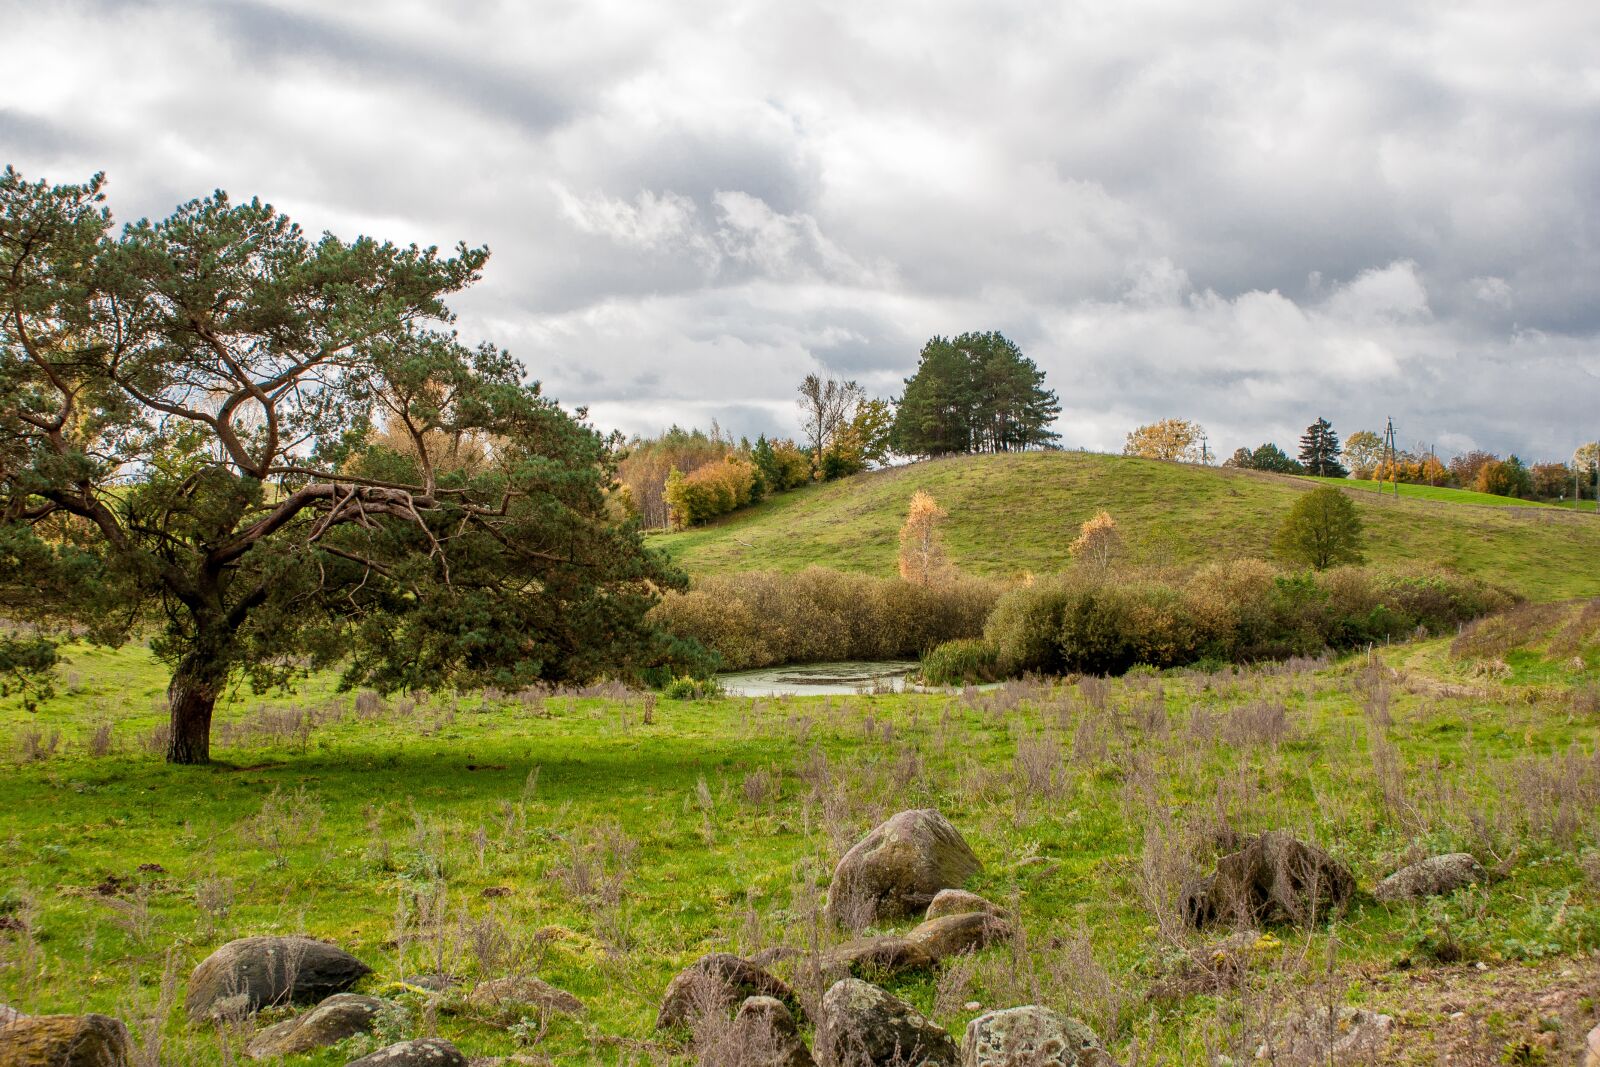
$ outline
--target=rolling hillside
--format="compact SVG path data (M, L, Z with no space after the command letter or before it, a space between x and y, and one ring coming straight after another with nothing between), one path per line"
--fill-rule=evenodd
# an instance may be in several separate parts
M945 527L946 544L959 566L973 573L1002 576L1062 569L1079 524L1102 508L1117 518L1135 564L1193 563L1212 558L1268 555L1273 533L1296 495L1317 485L1312 479L1068 452L964 457L919 463L785 494L714 525L653 538L694 575L752 569L798 569L811 564L883 574L893 573L898 530L910 495L921 487L951 513ZM1352 491L1367 530L1369 562L1438 563L1491 580L1536 600L1600 594L1600 517L1547 507L1490 506L1451 499L1392 498Z

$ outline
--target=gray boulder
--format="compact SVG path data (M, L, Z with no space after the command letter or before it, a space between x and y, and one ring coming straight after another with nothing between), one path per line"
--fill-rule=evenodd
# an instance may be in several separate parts
M1402 868L1386 878L1375 887L1373 896L1381 902L1393 902L1451 893L1461 888L1483 882L1487 877L1484 867L1469 853L1453 853L1431 857Z
M1030 1067L1112 1067L1113 1062L1096 1035L1085 1024L1041 1006L1031 1005L988 1012L972 1020L967 1026L961 1048L961 1067L1014 1067L1021 1064Z
M399 1042L348 1063L345 1067L467 1067L468 1060L451 1042L437 1038L424 1038Z
M727 1007L751 997L760 996L771 997L797 1008L799 1003L792 989L784 982L746 960L728 953L713 953L701 957L673 978L666 989L656 1022L657 1029L665 1029L686 1023L695 1012Z
M3 1003L0 1003L0 1029L20 1019L26 1018L27 1016L13 1008Z
M0 1029L0 1067L126 1067L131 1053L128 1031L119 1020L100 1014L27 1016L14 1021Z
M511 1008L526 1006L569 1014L581 1014L585 1005L575 996L534 976L510 976L486 981L478 984L466 998L470 1006L486 1009Z
M377 998L353 994L334 994L306 1012L262 1029L248 1043L246 1052L253 1059L270 1059L309 1052L335 1044L352 1036L371 1030L384 1003Z
M1324 915L1345 902L1355 889L1355 880L1349 869L1321 849L1298 840L1289 834L1273 831L1246 840L1240 849L1218 859L1215 873L1186 885L1182 891L1184 912L1196 927L1215 922L1263 923L1280 922L1303 924Z
M191 974L185 1005L190 1020L200 1022L217 1015L247 1015L263 1007L286 1002L314 1003L347 990L371 971L369 967L334 945L302 936L241 938L223 945L199 964Z
M701 1064L719 1067L815 1067L815 1062L801 1037L794 1016L781 1001L769 996L748 997L741 1005L730 1028L716 1049L700 1049Z
M940 889L957 888L983 866L957 830L935 809L915 809L898 813L880 825L848 851L836 867L829 890L825 913L834 921L857 930L883 918L897 918L924 912Z
M1011 924L1002 918L982 912L969 912L964 914L944 915L926 920L905 935L905 941L922 949L936 962L948 957L971 952L989 945L1009 940L1015 934Z
M823 997L824 1019L818 1035L818 1052L823 1063L862 1067L956 1067L959 1051L947 1032L922 1015L909 1004L864 981L848 977L833 985Z
M1006 910L977 894L965 890L952 888L940 890L929 904L926 913L926 918L933 919L945 916L978 912L1007 918Z

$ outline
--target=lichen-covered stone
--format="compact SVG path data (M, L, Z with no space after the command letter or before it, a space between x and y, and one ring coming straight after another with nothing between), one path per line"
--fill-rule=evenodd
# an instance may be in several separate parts
M1322 1009L1291 1017L1278 1028L1276 1050L1290 1062L1347 1063L1381 1062L1377 1058L1387 1045L1393 1026L1393 1017L1347 1005L1331 1009Z
M926 911L926 918L931 919L974 912L994 915L1003 918L1007 917L1006 910L977 894L965 890L949 888L941 890L935 894Z
M20 1018L0 1029L0 1067L126 1067L130 1053L129 1033L120 1021L104 1015L88 1014L84 1015L41 1015Z
M898 918L924 912L940 889L957 888L983 866L959 832L935 809L916 809L897 813L852 847L838 863L829 889L826 912L833 921L857 929L883 918Z
M905 940L911 944L921 948L936 962L949 957L974 951L989 945L1009 940L1014 934L1011 923L994 915L980 912L969 912L961 914L939 916L924 921L905 935Z
M1400 869L1386 878L1375 887L1373 894L1378 901L1393 902L1451 893L1459 889L1485 881L1487 876L1483 866L1469 853L1451 853L1428 858Z
M370 971L366 965L336 946L303 936L239 938L220 947L197 966L191 975L185 1005L190 1020L198 1022L215 1016L249 1014L266 1006L288 1002L314 1003L347 990Z
M585 1006L576 996L534 976L510 976L479 983L467 997L467 1004L480 1008L514 1007L523 1005L570 1014L581 1014Z
M337 994L326 999L306 1012L262 1029L248 1043L246 1051L251 1058L260 1060L304 1053L329 1046L357 1034L370 1031L384 1004L378 998L353 994Z
M695 1011L718 1007L729 1007L751 996L769 996L797 1008L799 1002L787 984L746 960L728 953L712 953L700 958L673 978L666 989L656 1022L657 1029L665 1029L685 1023Z
M345 1067L467 1067L468 1060L451 1042L437 1038L424 1038L399 1042L348 1063Z
M918 1012L913 1006L860 979L846 978L832 986L823 997L824 1020L818 1035L818 1054L823 1063L859 1065L866 1067L956 1067L958 1050L948 1033Z
M1030 1005L987 1012L968 1023L961 1047L961 1067L1013 1067L1024 1064L1034 1067L1110 1067L1112 1061L1096 1035L1083 1023L1042 1006Z

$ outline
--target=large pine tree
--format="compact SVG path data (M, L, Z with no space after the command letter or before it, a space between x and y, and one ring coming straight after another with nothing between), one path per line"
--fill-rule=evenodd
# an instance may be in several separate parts
M906 455L935 456L961 453L1014 451L1051 446L1060 436L1049 428L1061 410L1056 394L1044 387L1044 373L1000 332L966 333L953 339L934 337L923 348L916 374L907 380L891 436L895 451Z
M1340 442L1331 425L1326 419L1320 418L1310 426L1300 440L1299 461L1309 475L1325 477L1347 477L1349 472L1339 461L1341 450Z

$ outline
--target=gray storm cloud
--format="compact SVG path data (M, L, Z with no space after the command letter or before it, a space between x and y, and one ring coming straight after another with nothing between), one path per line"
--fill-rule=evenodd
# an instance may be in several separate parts
M255 2L0 3L11 69L0 95L0 157L30 175L68 181L105 169L120 218L157 214L216 187L269 199L310 229L448 245L462 239L495 249L486 281L460 301L463 330L511 347L554 395L629 433L716 419L734 432L793 431L793 383L820 365L892 395L930 334L1001 328L1047 371L1065 404L1060 429L1069 447L1116 448L1133 424L1175 414L1203 421L1218 448L1293 438L1318 414L1346 433L1394 417L1404 440L1562 458L1600 430L1600 58L1600 7L1577 3L1329 4L1275 3L488 4Z

